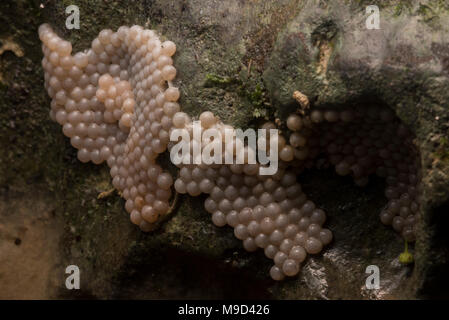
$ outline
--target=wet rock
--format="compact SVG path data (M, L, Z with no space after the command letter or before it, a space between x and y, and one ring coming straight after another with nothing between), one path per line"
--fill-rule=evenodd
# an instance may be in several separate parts
M444 297L449 243L447 234L449 203L448 76L449 46L447 39L449 8L443 2L403 1L300 1L296 0L268 1L190 1L140 0L130 6L122 1L99 2L97 6L85 0L79 1L81 29L65 30L65 2L42 1L43 8L31 1L8 3L0 13L0 22L13 26L0 32L0 39L8 39L22 49L23 57L5 51L0 57L0 177L0 189L3 194L9 189L30 192L30 187L39 186L52 194L50 201L55 207L55 215L65 220L61 246L62 266L77 264L82 271L81 292L67 291L60 282L60 274L48 277L59 283L59 296L65 298L262 298L319 299ZM286 115L299 107L291 96L296 89L307 95L313 108L362 108L368 105L389 106L415 134L422 158L424 202L416 245L413 249L415 265L403 267L397 259L404 247L401 238L380 223L377 215L385 204L382 181L374 180L363 190L328 170L307 172L298 178L305 191L328 212L327 227L333 230L335 239L320 255L309 257L298 277L276 283L269 278L270 261L261 252L247 253L233 235L232 228L215 228L203 206L204 198L180 197L178 208L169 220L153 233L144 234L130 223L120 195L113 193L102 199L97 199L98 194L111 188L107 166L85 165L76 160L76 152L48 116L50 102L43 87L40 46L36 28L43 22L50 22L60 34L73 42L75 51L86 48L101 29L137 24L156 29L164 36L178 44L174 62L178 72L176 84L181 90L181 104L184 111L195 117L205 110L213 111L224 121L239 127L256 126L266 118L285 120ZM381 11L380 30L367 30L365 6L377 3ZM367 265L379 266L381 289L368 291L365 286ZM176 174L167 156L160 163Z

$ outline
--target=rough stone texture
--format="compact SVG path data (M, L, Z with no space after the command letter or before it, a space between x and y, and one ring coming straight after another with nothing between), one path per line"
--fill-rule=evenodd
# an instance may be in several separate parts
M7 214L34 217L36 209L24 200L36 197L51 224L65 227L53 235L60 243L51 263L58 268L47 268L48 290L41 290L34 295L44 298L280 298L303 299L445 297L448 281L444 274L449 262L449 241L447 233L449 204L448 72L449 54L448 32L449 6L443 1L328 1L272 0L268 1L210 0L98 1L80 0L81 30L65 30L65 9L72 1L8 1L0 9L0 24L8 27L0 30L0 187L2 206L0 224L0 241L14 241L19 236L22 244L15 247L26 255L28 242L45 243L36 240L39 234L25 228L23 233L5 236L19 219L3 218ZM365 189L355 187L350 179L339 178L331 171L309 171L299 178L306 193L328 213L327 227L333 231L335 240L322 254L308 258L299 276L279 283L271 281L268 274L270 262L261 252L246 253L230 228L215 228L203 207L204 197L192 198L182 196L172 217L154 233L144 234L129 222L123 201L116 192L103 199L97 199L98 194L112 187L107 167L80 163L59 125L49 119L50 101L43 88L42 55L36 27L48 21L59 34L73 42L75 51L86 48L101 29L137 24L152 28L178 45L174 60L178 73L176 85L180 87L182 110L194 116L205 110L213 111L224 121L240 127L257 126L264 118L285 120L286 115L297 107L291 96L296 89L308 95L313 108L336 108L382 104L392 108L416 135L421 152L424 181L424 207L414 252L415 264L405 268L396 259L403 249L403 242L393 231L379 223L378 214L385 203L382 181L373 179ZM81 268L81 290L75 292L64 289L65 265L76 264ZM365 30L365 5L379 4L381 15L381 30ZM381 289L373 291L364 289L366 266L376 264L381 269ZM12 269L0 269L0 284L7 279ZM175 170L166 156L159 162L174 174ZM36 196L37 188L44 196Z

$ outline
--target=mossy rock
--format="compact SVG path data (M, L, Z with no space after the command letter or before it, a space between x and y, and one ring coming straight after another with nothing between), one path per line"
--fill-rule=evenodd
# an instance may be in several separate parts
M444 271L448 264L449 239L446 232L449 188L449 169L447 136L449 119L448 78L449 45L446 38L449 15L449 9L443 0L425 6L416 1L301 1L297 0L217 1L199 0L191 1L139 0L129 4L123 1L45 1L21 0L5 2L0 13L0 24L11 26L0 33L0 87L0 189L5 202L10 194L31 197L37 189L52 196L45 197L62 229L58 256L60 273L53 275L53 294L39 297L86 298L292 298L414 298L446 295ZM329 213L327 226L334 231L335 241L319 255L308 258L299 276L276 284L269 276L270 261L260 252L246 253L230 228L215 228L203 206L204 196L196 198L181 195L178 207L169 220L153 233L145 234L130 223L123 201L116 192L97 200L98 194L112 188L107 165L81 164L60 127L49 119L50 101L43 86L42 55L36 28L43 22L49 22L59 34L73 42L75 52L86 48L101 29L137 24L156 29L162 36L178 44L174 62L178 72L175 83L181 90L181 107L194 117L206 109L214 112L224 121L243 128L256 126L266 119L283 119L298 107L291 94L297 89L308 96L314 108L362 107L374 104L390 107L416 135L421 154L424 177L424 205L417 242L413 249L415 265L400 265L398 258L403 249L402 239L378 221L378 213L385 204L382 181L373 180L365 190L354 187L351 181L339 178L331 171L310 171L299 178L304 190ZM81 270L81 291L68 291L64 285L64 269L68 264L77 264ZM380 266L382 290L373 291L364 289L366 267L373 264ZM378 3L381 14L381 30L365 29L365 6ZM65 25L65 7L71 4L80 6L80 30L66 30ZM165 155L159 162L173 172L177 171Z

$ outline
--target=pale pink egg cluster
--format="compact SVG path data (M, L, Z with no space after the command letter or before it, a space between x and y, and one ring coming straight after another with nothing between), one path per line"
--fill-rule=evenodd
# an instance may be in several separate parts
M298 171L316 166L335 166L336 173L343 176L350 175L357 186L364 186L368 183L370 174L374 174L385 179L386 183L385 195L389 201L386 207L380 214L380 220L385 224L390 225L408 241L415 241L416 216L420 207L420 160L418 151L413 142L413 134L405 127L391 110L385 107L366 107L359 110L345 110L341 111L329 110L322 111L314 110L307 116L291 115L287 120L287 126L292 132L289 138L289 143L294 149L295 161L290 162Z
M131 221L145 231L150 231L159 217L168 212L171 193L172 178L170 174L164 173L156 161L158 155L166 150L173 116L180 109L177 101L179 97L179 90L168 83L177 75L171 56L176 52L176 45L170 41L161 42L155 32L138 26L128 27L122 26L115 32L111 30L103 30L93 41L90 49L72 55L71 43L60 38L47 23L39 27L39 36L43 43L44 57L42 63L45 73L45 86L51 99L51 117L63 126L63 133L70 138L72 145L78 149L78 159L83 162L92 161L95 165L107 160L113 180L114 187L118 189L126 200L126 209L130 214Z
M235 236L243 242L243 247L248 251L252 252L259 248L263 249L267 257L275 261L270 271L271 277L276 280L281 280L286 276L295 276L299 272L301 264L308 254L318 254L324 246L330 243L332 239L331 231L322 227L326 219L326 213L314 205L302 191L300 184L296 180L296 175L287 169L284 162L275 175L259 175L259 164L249 164L248 155L251 149L244 145L232 144L234 159L239 151L245 155L243 164L180 165L180 174L174 185L178 193L187 193L194 197L202 193L210 195L205 201L205 209L212 214L212 220L215 225L221 227L227 225L233 227ZM229 125L225 125L215 117L212 113L207 111L201 114L199 118L204 129L215 129L222 133L220 137L225 138L224 129L233 129ZM192 121L186 113L178 112L173 118L175 127L184 128L191 133L190 137L191 147L195 142L192 132ZM205 150L218 141L213 140L203 139L201 147ZM229 145L223 148L222 159L224 163L226 151Z
M333 166L338 175L351 175L356 185L365 186L372 173L385 178L388 203L379 216L384 224L391 225L408 241L415 241L416 217L420 207L420 192L419 153L414 145L412 133L404 127L392 111L384 107L368 107L355 110L308 110L303 115L293 114L287 117L288 139L279 133L276 137L279 159L279 169L275 175L260 175L260 163L249 163L256 151L243 144L223 145L226 129L235 129L221 122L213 113L207 111L200 115L202 129L214 129L221 133L222 142L208 137L194 140L192 119L180 110L178 89L170 84L177 74L171 57L177 49L172 41L161 42L155 32L138 26L120 27L117 31L103 30L93 41L90 49L72 55L72 44L58 37L48 24L39 27L39 35L43 43L45 80L45 86L51 99L51 117L63 126L63 132L78 151L78 159L83 162L91 161L96 164L106 161L110 168L113 184L126 200L125 208L130 214L131 221L145 231L152 230L159 218L168 212L173 180L156 162L157 156L174 145L168 141L173 129L186 129L190 140L191 163L194 145L201 145L201 150L214 150L214 146L220 142L223 163L227 154L243 154L243 164L179 164L180 172L174 184L176 191L194 196L204 193L209 195L205 202L205 208L212 216L213 223L220 227L227 225L232 227L237 238L243 241L243 247L250 252L262 248L266 256L275 262L269 273L274 280L297 274L307 254L317 254L333 240L331 231L322 227L326 220L326 213L307 198L297 180L297 175L307 168ZM277 129L276 124L270 122L263 124L262 129ZM268 151L273 140L268 136L266 140Z
M381 222L392 226L406 241L415 241L416 216L420 206L419 183L419 154L413 142L413 135L402 124L390 109L382 107L373 107L360 110L326 111L315 110L304 115L292 114L287 118L286 125L290 132L288 141L281 135L277 136L280 168L274 176L259 175L259 164L248 164L248 154L252 151L247 146L233 147L234 156L239 152L245 155L243 164L217 165L198 164L180 165L180 174L174 185L178 192L197 196L202 193L210 194L205 203L206 210L212 214L212 221L216 226L233 226L235 236L242 241L245 250L252 251L262 247L266 256L274 260L275 264L270 271L272 278L277 280L296 275L307 254L318 254L332 239L332 232L322 227L326 219L325 212L314 205L302 191L295 177L307 168L333 166L339 175L351 175L358 186L365 186L371 173L386 179L385 195L390 200L380 215ZM232 127L221 122L210 112L203 112L199 118L204 129L215 128L224 137L223 131ZM185 128L190 134L191 149L196 142L192 132L192 121L187 114L178 111L173 118L174 128ZM215 140L205 139L201 140L201 150L211 150ZM263 125L262 129L276 129L276 125L270 121ZM224 146L222 160L228 150ZM270 148L270 138L266 150Z

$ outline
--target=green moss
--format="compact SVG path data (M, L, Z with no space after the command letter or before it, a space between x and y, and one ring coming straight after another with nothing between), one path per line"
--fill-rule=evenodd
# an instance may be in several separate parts
M418 8L416 12L418 15L422 16L425 22L428 22L432 20L433 19L437 18L436 15L436 14L432 8L430 6L423 4L420 3Z
M206 87L211 87L215 86L224 87L224 88L230 85L237 84L241 83L240 82L237 78L227 77L209 73L209 74L206 75L205 84Z
M247 99L252 109L252 116L256 119L261 118L268 119L273 116L274 111L271 107L271 103L269 101L267 97L266 90L264 87L262 82L258 83L248 83L247 81L246 85L242 85L239 89L239 93L243 98Z
M441 137L439 141L439 144L434 154L435 154L436 157L444 161L448 161L449 163L449 138L445 137Z
M406 1L407 2L400 2L394 7L393 8L393 16L400 16L401 14L405 14L410 13L411 7L412 9L412 5L410 2Z
M262 118L268 119L269 117L273 115L273 111L267 95L265 87L261 79L261 75L257 75L253 77L248 77L246 70L242 70L238 75L234 77L222 76L210 73L206 75L205 83L204 87L217 87L236 92L241 100L241 108L249 110L255 119Z

